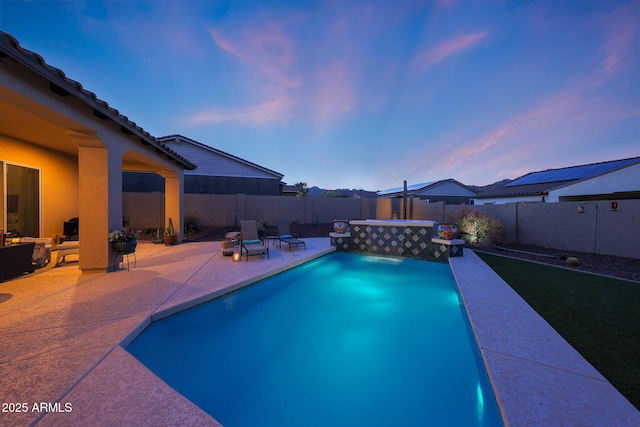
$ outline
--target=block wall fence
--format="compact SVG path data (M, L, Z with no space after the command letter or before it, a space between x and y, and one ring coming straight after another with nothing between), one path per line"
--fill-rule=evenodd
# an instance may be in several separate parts
M498 205L477 205L468 207L485 213L501 222L505 226L504 243L529 244L569 251L575 251L627 257L640 259L640 200L620 200L615 211L611 207L611 201L601 201L545 203L513 203ZM263 219L270 224L281 218L290 221L297 221L302 224L331 223L335 219L388 219L402 217L402 199L342 198L236 195L184 194L184 214L198 217L205 226L235 226L243 219ZM123 216L132 227L141 228L164 227L164 193L123 193ZM448 223L461 206L439 202L429 203L416 199L407 205L407 217ZM584 206L584 213L578 213L579 206Z

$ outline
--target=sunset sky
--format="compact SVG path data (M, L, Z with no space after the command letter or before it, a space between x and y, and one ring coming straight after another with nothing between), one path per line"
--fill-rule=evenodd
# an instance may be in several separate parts
M356 1L13 1L1 0L0 28L17 38L23 47L33 51L156 137L177 133L282 173L288 185L302 181L325 188L357 188L377 190L453 177L464 184L483 185L538 170L640 156L640 0L458 1Z

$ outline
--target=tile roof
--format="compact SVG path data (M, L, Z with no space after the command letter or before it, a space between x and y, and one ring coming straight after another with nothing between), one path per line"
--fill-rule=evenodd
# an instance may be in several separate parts
M123 133L138 136L141 144L153 146L157 153L164 153L168 159L176 161L180 165L187 169L194 170L197 166L160 142L142 128L128 118L99 98L92 92L86 89L78 82L67 77L63 71L50 65L38 54L22 47L14 36L0 30L0 58L9 57L38 74L49 81L53 92L63 96L73 96L93 108L96 116L108 118L120 125Z
M233 155L199 142L178 134L168 135L169 136L158 137L158 141L170 144L174 142L180 142L180 141L188 143L194 146L244 165L261 171L278 179L282 179L284 175L280 173ZM201 162L200 166L204 167Z
M530 196L534 196L547 194L549 190L559 187L574 181L560 181L562 182L530 184L526 184L517 186L511 186L505 185L492 188L481 193L476 196L477 199L488 198L515 197Z
M475 190L465 185L454 179L445 179L441 180L409 185L408 184L407 189L408 194L415 194L415 193L436 185L444 183L453 183L465 188L474 193L478 193ZM399 193L401 196L404 191L404 187L398 187L379 191L376 193L380 196L386 196L393 195Z

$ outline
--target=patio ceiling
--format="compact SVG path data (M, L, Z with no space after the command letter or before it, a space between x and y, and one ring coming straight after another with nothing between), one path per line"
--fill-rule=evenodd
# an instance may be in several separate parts
M94 130L72 119L26 97L6 87L0 85L0 133L12 138L68 155L77 157L79 150L77 144L67 131L72 130L79 133L94 134ZM151 156L132 150L122 155L123 170L132 171L161 171L167 168Z
M78 156L77 144L73 140L65 131L69 129L84 133L93 131L77 122L7 88L0 85L0 133L12 138L68 154Z
M101 120L119 130L126 137L136 138L142 152L148 150L150 159L160 155L186 169L195 169L196 165L174 152L128 118L86 89L78 82L68 78L63 71L47 64L41 56L21 47L16 39L8 33L0 31L0 63L7 72L7 83L15 79L15 83L6 84L4 79L0 80L0 116L1 132L14 138L70 154L77 154L77 148L73 139L66 134L67 131L94 134L95 132L57 112L51 103L48 107L41 105L32 99L7 88L12 84L16 84L25 88L25 93L33 93L47 91L67 100L66 107L79 111L86 111L97 120ZM23 86L27 80L34 76L29 72L25 73L25 69L34 72L37 77ZM124 163L128 163L125 155Z

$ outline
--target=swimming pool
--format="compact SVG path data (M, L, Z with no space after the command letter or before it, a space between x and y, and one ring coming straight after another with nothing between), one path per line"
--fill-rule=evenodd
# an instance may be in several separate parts
M155 322L128 346L128 351L171 386L227 427L244 426L390 426L454 425L481 426L503 425L497 405L448 265L410 259L385 258L343 253L333 253L207 303Z

